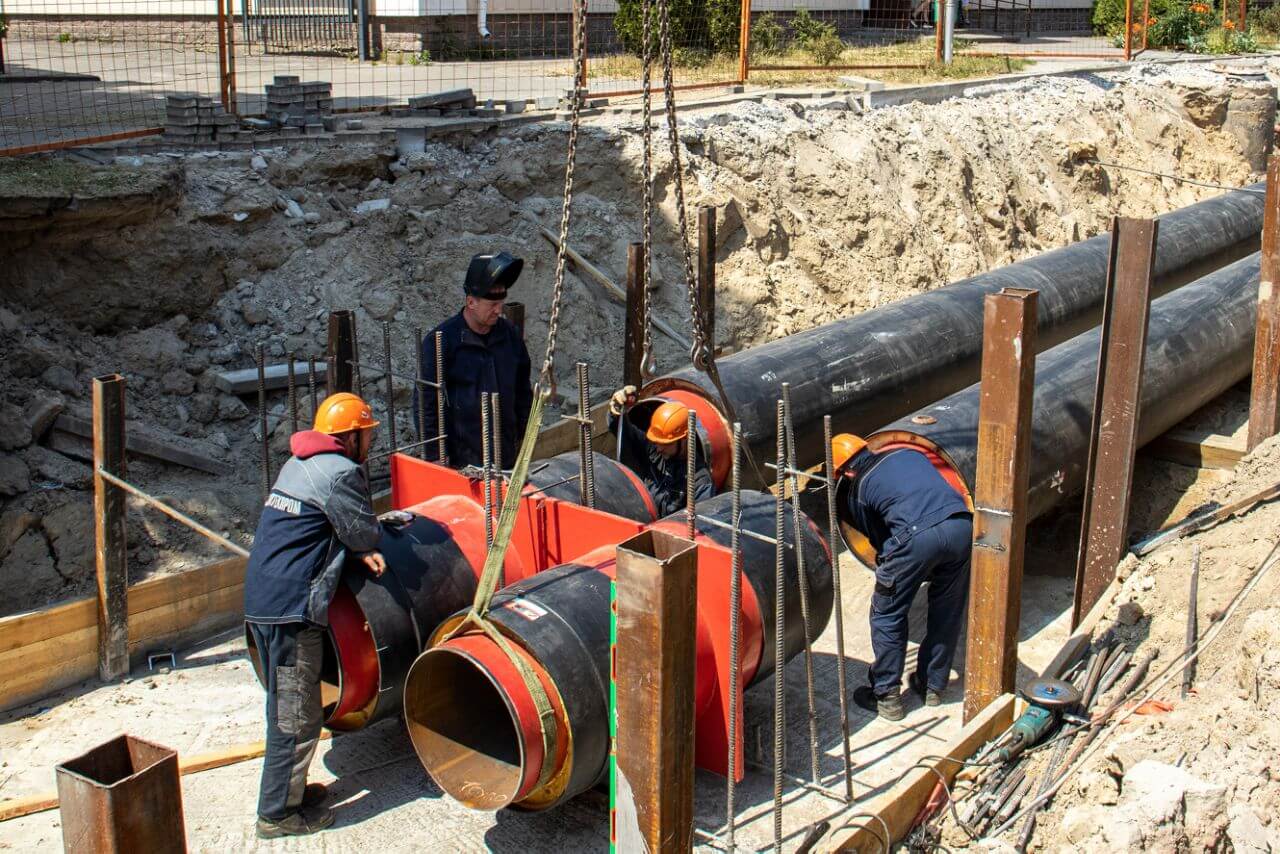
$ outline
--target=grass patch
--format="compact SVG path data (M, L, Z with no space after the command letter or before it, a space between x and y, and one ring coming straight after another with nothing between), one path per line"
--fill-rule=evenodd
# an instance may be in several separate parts
M956 56L950 66L934 61L934 41L929 37L909 42L869 46L846 45L831 61L831 65L919 65L919 68L850 70L835 68L810 71L773 70L752 70L749 79L752 84L766 85L833 84L843 75L850 74L889 82L906 84L989 76L1023 70L1031 64L1027 59L995 56ZM698 54L675 57L674 76L677 84L725 81L737 79L738 56ZM588 78L601 83L610 80L626 81L629 89L642 76L641 58L628 54L592 58L588 64ZM753 59L753 65L784 66L812 66L816 64L810 51L793 48L774 55ZM654 63L653 89L661 92L661 66ZM572 76L572 66L567 63L551 72L555 76ZM955 50L963 50L965 46L958 42Z
M76 196L81 198L126 195L156 191L170 179L164 170L150 169L135 169L114 166L96 167L57 156L0 157L0 198L52 198Z

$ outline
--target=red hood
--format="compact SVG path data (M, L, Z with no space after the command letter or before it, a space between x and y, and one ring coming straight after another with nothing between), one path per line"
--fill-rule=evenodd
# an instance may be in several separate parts
M311 430L295 432L290 438L290 449L292 454L301 459L306 459L324 453L333 453L346 454L343 445L333 436Z

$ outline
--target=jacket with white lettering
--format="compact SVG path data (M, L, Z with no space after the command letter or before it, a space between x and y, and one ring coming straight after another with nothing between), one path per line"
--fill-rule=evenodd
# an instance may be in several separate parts
M245 621L266 624L301 622L326 627L328 610L348 554L376 550L383 529L373 510L369 488L363 469L344 454L340 443L334 437L313 431L302 431L291 436L292 457L283 467L264 506L246 568L245 585Z

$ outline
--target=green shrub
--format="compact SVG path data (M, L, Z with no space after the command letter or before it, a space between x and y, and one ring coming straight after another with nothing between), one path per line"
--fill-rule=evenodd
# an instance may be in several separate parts
M57 39L58 43L64 44L69 43L73 41L73 36L69 33L59 33Z
M1259 10L1249 12L1249 23L1254 31L1271 37L1280 36L1280 5L1273 5Z
M697 47L680 47L672 49L672 57L674 65L686 68L703 68L710 64L713 55L708 51Z
M805 48L818 66L829 66L835 63L843 53L846 46L831 27L830 31L824 32L808 41Z
M419 52L409 56L409 64L412 66L423 66L431 64L431 58L429 50L424 49Z
M1193 46L1194 52L1210 54L1231 54L1248 53L1257 50L1257 41L1252 32L1247 30L1242 32L1226 27L1217 27L1204 34L1202 38L1198 38Z
M668 0L669 24L673 56L679 48L696 48L705 52L726 53L736 52L738 43L740 6L736 0ZM615 31L624 49L635 55L642 55L643 30L642 7L640 0L619 0L613 23ZM652 10L651 27L651 48L657 57L659 47L659 29L656 2Z
M1149 24L1147 46L1151 48L1176 48L1193 49L1193 44L1207 32L1214 18L1213 10L1209 3L1173 1L1161 15L1151 14L1155 21Z
M783 31L773 12L765 12L752 21L749 39L749 49L752 58L775 56L782 52Z
M796 9L791 22L791 27L797 44L803 49L808 50L810 44L827 36L836 36L834 25L813 18L808 10L802 6Z

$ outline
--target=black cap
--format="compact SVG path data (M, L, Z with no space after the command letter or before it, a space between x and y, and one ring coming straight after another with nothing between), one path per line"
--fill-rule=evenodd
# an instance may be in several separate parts
M471 260L464 283L464 291L466 295L479 298L498 299L504 298L508 288L515 283L523 268L523 260L504 252L493 254L483 254L474 256Z

